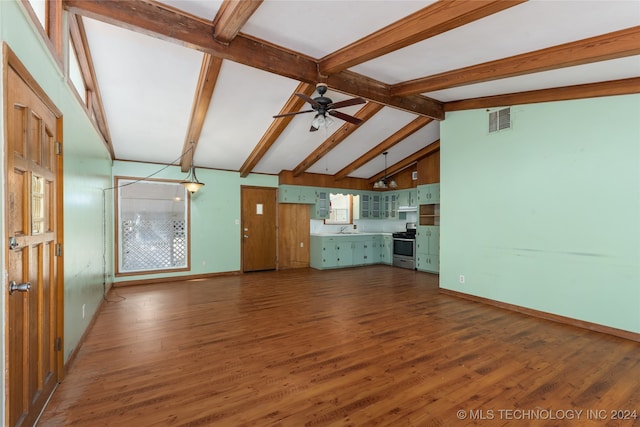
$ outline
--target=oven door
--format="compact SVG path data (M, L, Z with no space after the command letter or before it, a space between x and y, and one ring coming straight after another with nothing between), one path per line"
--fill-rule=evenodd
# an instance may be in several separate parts
M415 239L401 238L393 238L393 265L395 266L412 269L415 269Z

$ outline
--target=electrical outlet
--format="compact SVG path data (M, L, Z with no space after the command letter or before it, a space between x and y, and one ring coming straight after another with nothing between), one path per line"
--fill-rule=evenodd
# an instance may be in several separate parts
M465 282L465 277L464 275L460 275L459 278L459 282L460 284L464 284Z

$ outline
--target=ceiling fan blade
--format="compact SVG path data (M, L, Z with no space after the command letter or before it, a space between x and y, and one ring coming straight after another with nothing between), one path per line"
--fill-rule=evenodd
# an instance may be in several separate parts
M273 116L273 118L277 118L291 116L304 113L312 112L315 110L305 110L303 111L287 113L276 115Z
M303 93L295 93L295 95L296 95L307 102L313 106L317 107L321 107L321 105L312 98L307 95Z
M359 125L358 124L362 123L362 120L358 118L352 116L338 111L332 110L328 111L329 116L330 115L338 118L353 124Z
M354 98L329 104L328 108L332 109L345 107L355 105L366 103L366 100L360 97L356 97L358 98Z

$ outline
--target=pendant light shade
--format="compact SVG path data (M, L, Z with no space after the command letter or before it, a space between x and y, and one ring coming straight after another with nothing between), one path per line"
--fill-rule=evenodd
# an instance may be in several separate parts
M195 167L191 166L189 173L185 181L182 181L181 184L192 194L196 192L206 184L204 184L198 180L195 171Z
M197 178L195 168L193 164L193 159L194 155L193 150L194 146L192 141L191 144L192 144L191 151L192 149L191 158L191 164L188 175L185 180L180 183L192 194L196 192L206 184L200 182Z
M389 182L387 176L387 157L388 151L383 153L385 160L384 178L379 180L374 183L373 188L376 189L383 189L390 188L394 189L398 187L397 183L392 178Z

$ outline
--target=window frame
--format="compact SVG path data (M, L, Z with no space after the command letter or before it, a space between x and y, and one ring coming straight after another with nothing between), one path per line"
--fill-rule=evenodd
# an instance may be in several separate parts
M122 187L139 183L154 183L173 184L180 185L181 181L168 179L141 179L137 177L121 176L114 177L115 182L114 191L114 273L116 277L137 276L156 274L168 274L189 271L191 270L191 194L184 188L185 220L185 240L186 238L185 251L186 265L178 267L130 271L121 271L122 249L121 229L120 224L121 211L120 190Z

